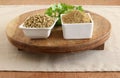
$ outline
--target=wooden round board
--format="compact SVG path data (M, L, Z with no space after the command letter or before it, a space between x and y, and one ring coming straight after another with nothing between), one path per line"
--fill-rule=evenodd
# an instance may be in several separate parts
M97 14L90 12L91 15L94 21L94 28L93 35L91 39L75 40L65 40L63 37L62 29L61 26L58 26L54 27L54 28L51 33L50 37L46 39L42 39L32 40L24 35L24 34L22 30L18 28L21 23L23 23L24 20L29 16L37 14L43 14L45 11L45 9L40 9L42 10L38 10L25 13L19 16L14 19L7 25L6 32L8 38L10 42L14 45L19 49L22 49L23 51L30 52L38 53L43 52L51 53L55 52L56 53L71 52L75 52L85 50L89 50L99 46L103 44L104 44L105 41L109 38L110 34L111 25L110 24L105 18Z

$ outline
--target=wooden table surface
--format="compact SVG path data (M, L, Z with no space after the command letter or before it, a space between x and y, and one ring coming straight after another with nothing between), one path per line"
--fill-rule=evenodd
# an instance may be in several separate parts
M75 73L71 72L18 72L8 71L10 72L6 71L7 72L1 71L0 74L0 78L120 78L120 72L73 72ZM120 5L120 0L74 0L76 1L72 0L60 0L60 2L63 2L73 4L80 4L95 5ZM39 0L28 0L30 1L26 0L0 0L0 5L9 5L7 4L12 5L19 5L23 4L22 5L26 4L30 5L31 3L31 5L36 4L43 4L43 5L47 4L58 3L58 1L56 0L53 1L49 0L43 0L45 1Z
M16 5L22 5L20 4L24 5L25 4L30 5L34 5L35 4L39 5L42 4L40 5L48 4L59 3L59 2L71 4L76 4L77 5L78 4L87 5L85 4L90 5L120 5L120 0L0 0L0 6L1 4L4 5L12 5L10 4L14 5L18 4Z
M74 73L68 72L67 73L61 72L0 72L0 78L120 78L120 73L118 72L78 72Z

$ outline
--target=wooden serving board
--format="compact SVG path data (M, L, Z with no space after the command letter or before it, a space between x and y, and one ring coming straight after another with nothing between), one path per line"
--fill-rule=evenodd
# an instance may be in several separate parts
M29 16L37 14L43 14L45 11L45 9L40 9L42 10L38 10L25 13L19 16L14 19L7 25L6 32L8 39L11 43L19 49L27 52L39 53L43 52L52 53L59 53L70 52L74 52L86 50L95 49L102 49L104 48L104 44L107 39L109 38L110 34L111 25L110 24L108 20L107 20L103 17L97 14L90 12L89 12L91 15L94 21L94 26L93 37L91 39L75 40L65 40L63 37L62 29L61 26L58 26L54 27L54 28L51 33L50 37L47 39L42 39L32 40L24 35L23 31L22 30L18 28L20 24L24 22L25 19Z

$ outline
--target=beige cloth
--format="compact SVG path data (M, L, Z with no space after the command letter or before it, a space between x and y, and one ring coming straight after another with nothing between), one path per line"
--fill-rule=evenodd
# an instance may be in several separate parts
M41 5L40 7L39 5L33 6L25 6L21 5L17 6L16 5L10 6L2 6L1 4L0 9L0 70L13 71L120 71L120 30L120 6L84 6L84 9L91 11L92 11L101 15L108 19L111 23L112 27L111 37L109 39L106 43L105 48L105 50L92 50L81 52L65 54L50 54L52 55L46 54L39 54L39 55L21 52L18 51L17 48L10 44L6 37L5 30L7 23L15 17L25 12L37 9L48 7L48 6Z

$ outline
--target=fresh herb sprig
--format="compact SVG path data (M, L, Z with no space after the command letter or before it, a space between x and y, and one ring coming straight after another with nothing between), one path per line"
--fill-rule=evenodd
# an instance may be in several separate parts
M62 14L64 14L72 10L78 10L83 11L85 10L81 7L83 6L77 6L69 5L64 3L60 3L58 4L54 4L49 7L46 11L45 14L49 16L58 18L59 19L56 24L57 26L60 25L61 25L61 21L60 16Z

